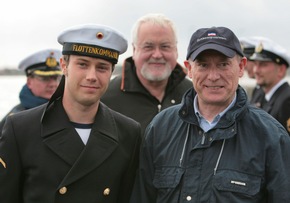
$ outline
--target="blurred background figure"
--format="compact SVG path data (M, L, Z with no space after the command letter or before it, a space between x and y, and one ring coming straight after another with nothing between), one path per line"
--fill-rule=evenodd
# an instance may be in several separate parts
M27 78L26 84L24 85L19 94L20 103L14 107L12 109L2 120L0 123L0 132L1 132L7 116L15 113L41 105L47 102L55 91L58 85L62 75L62 72L59 66L59 60L62 55L60 50L54 49L45 49L32 54L27 57L20 62L18 68L21 70L25 71Z
M256 91L252 96L251 103L258 107L263 109L270 114L282 124L290 135L290 88L289 84L285 78L287 74L287 69L290 63L290 56L288 51L284 48L275 42L267 38L261 38L257 44L255 48L255 53L249 58L255 62L254 70L256 82L260 87L262 91Z
M254 79L255 77L254 69L255 63L250 57L254 54L256 45L257 45L260 40L264 38L263 37L257 36L252 36L248 37L243 37L239 39L241 44L241 45L244 55L247 59L247 63L245 67L245 68L247 75L250 79ZM256 84L255 86L251 88L247 88L247 94L249 99L251 100L253 94L255 94L255 95L263 91L260 87L260 86Z
M192 87L192 83L186 76L186 69L177 63L178 54L177 45L177 36L175 26L172 21L162 14L148 14L137 20L132 30L132 36L133 56L126 59L122 68L122 74L117 76L111 80L108 90L101 99L107 106L127 116L132 118L140 123L142 128L142 133L144 133L145 129L154 116L162 110L166 108L180 103L183 95L185 91Z
M243 37L239 39L241 44L241 45L244 55L247 59L247 66L246 64L245 69L249 78L255 78L254 71L254 63L250 58L254 52L255 50L255 46L257 42L258 41L254 39L256 38L250 37Z

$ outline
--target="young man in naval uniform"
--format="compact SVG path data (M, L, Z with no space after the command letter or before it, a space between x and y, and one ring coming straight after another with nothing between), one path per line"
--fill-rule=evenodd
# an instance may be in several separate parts
M63 47L60 65L64 75L56 91L48 103L34 109L21 112L8 117L4 126L0 142L0 181L1 185L0 196L1 203L79 203L128 203L138 163L138 155L141 136L141 129L140 124L110 109L100 102L100 98L107 89L114 66L118 60L118 56L127 50L127 41L119 32L112 28L102 25L89 24L70 28L62 32L58 37L58 41Z

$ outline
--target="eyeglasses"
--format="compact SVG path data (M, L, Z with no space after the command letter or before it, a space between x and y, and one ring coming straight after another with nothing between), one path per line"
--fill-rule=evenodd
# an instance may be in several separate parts
M35 78L40 81L46 83L52 80L54 81L58 81L58 82L60 81L62 76L60 75L45 76L34 75L31 77Z

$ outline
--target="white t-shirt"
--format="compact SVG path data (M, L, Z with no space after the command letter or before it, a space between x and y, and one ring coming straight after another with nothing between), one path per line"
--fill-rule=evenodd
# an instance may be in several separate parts
M85 145L86 145L87 142L89 138L91 130L93 124L83 124L71 122L73 126L74 126L80 137Z

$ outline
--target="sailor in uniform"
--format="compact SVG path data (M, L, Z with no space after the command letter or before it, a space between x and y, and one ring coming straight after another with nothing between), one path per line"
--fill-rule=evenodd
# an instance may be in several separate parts
M119 203L128 203L138 165L139 148L141 140L141 128L139 123L110 109L99 100L107 89L113 69L118 60L119 55L127 51L127 41L120 32L108 26L91 24L87 24L68 28L59 35L58 41L62 46L62 56L60 60L63 76L57 89L47 104L9 116L5 123L0 141L0 203Z
M263 109L270 114L282 124L290 135L290 88L289 84L286 79L287 72L290 62L290 56L288 51L284 48L275 42L267 38L262 38L256 45L255 49L255 53L249 58L255 62L254 68L256 83L260 86L262 91L258 91L252 96L251 103L258 107Z

